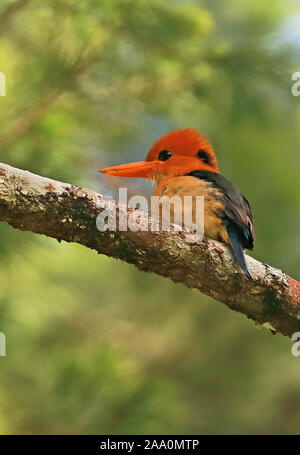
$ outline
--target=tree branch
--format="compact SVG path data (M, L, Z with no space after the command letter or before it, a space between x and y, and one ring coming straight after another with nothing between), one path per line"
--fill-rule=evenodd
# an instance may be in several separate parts
M42 120L52 106L56 104L63 96L68 91L70 91L74 83L76 84L78 80L88 65L92 62L92 58L87 54L85 49L83 49L81 54L77 58L75 62L71 66L62 81L53 88L44 98L40 99L34 107L28 113L21 117L16 119L0 136L0 152L26 135L31 128L37 123Z
M292 279L281 271L247 256L247 262L254 281L249 281L237 266L230 248L218 242L205 238L201 241L189 241L192 234L173 225L170 232L152 232L148 228L148 212L138 211L141 215L141 227L149 230L134 232L130 231L100 232L96 226L96 218L104 203L108 204L109 210L113 210L115 202L118 209L121 205L113 200L89 190L35 175L29 172L11 167L5 164L0 164L0 220L8 223L15 228L49 236L55 238L59 241L76 242L105 255L120 259L135 265L141 270L156 273L192 288L196 288L207 295L226 304L231 309L244 314L255 322L284 335L290 336L295 332L300 330L300 283ZM129 209L127 213L132 214L133 209Z

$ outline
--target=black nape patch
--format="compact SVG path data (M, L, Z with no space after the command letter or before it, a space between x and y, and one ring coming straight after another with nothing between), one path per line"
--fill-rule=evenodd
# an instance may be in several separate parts
M207 165L211 165L212 164L210 155L204 150L200 150L197 152L197 156L198 158L203 160Z

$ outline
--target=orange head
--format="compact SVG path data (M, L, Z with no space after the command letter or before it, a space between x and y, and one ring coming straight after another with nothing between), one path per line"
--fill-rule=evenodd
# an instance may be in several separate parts
M148 154L145 161L138 162L106 168L101 170L104 174L122 177L143 177L158 181L166 177L183 176L195 170L207 170L215 172L219 172L216 158L212 146L205 136L194 129L179 129L168 133L155 142Z

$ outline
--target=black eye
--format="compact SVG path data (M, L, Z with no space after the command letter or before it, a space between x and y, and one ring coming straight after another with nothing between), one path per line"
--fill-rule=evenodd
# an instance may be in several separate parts
M197 156L198 158L203 160L207 165L211 165L212 164L211 161L210 155L204 150L199 150L197 154Z
M169 159L172 155L173 154L169 151L167 150L163 150L159 153L158 160L163 161L165 161Z

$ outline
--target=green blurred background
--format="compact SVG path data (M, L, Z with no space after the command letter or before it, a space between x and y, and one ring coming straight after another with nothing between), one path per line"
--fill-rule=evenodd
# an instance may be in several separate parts
M156 138L176 127L196 127L213 141L222 173L246 194L253 206L257 238L253 257L283 269L293 277L300 279L300 202L299 181L300 99L291 95L291 73L300 70L300 8L296 1L275 0L271 2L256 0L237 1L123 0L2 0L0 8L0 69L7 77L7 97L0 97L0 160L36 173L115 195L120 181L96 173L102 167L143 158ZM0 357L0 434L84 433L143 434L300 433L300 359L291 355L291 340L262 329L257 329L251 321L198 292L154 275L142 273L127 264L101 256L85 248L14 230L2 223L0 227L0 329L7 337L7 357ZM151 185L138 180L124 180L132 193L151 194Z

